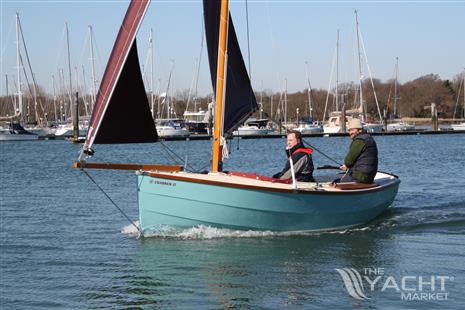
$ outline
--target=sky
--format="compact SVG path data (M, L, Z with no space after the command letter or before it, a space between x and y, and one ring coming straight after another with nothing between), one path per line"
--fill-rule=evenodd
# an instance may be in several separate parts
M359 81L354 9L357 9L365 54L362 50L363 76L378 78L384 81L394 78L395 58L399 59L399 81L403 83L430 73L437 74L443 79L452 79L465 69L465 1L277 1L231 1L230 9L245 62L250 64L249 72L255 91L267 90L283 91L286 84L289 92L301 91L307 87L307 72L312 88L327 89L329 85L334 85L336 34L339 29L339 82ZM128 1L82 1L0 0L1 26L1 69L1 96L6 94L6 75L8 76L9 94L16 92L16 45L15 16L18 11L30 61L37 83L49 93L53 93L52 74L55 80L55 88L69 83L65 27L68 22L73 85L90 89L91 67L88 25L92 26L94 34L94 48L97 85L103 73L116 36L128 5ZM205 43L201 49L203 26L201 1L160 1L152 0L137 37L139 56L148 81L151 74L148 69L149 33L153 28L154 38L154 91L164 92L171 70L173 74L171 86L174 91L194 88L196 66L200 59L198 95L208 95L212 90L208 67ZM146 90L151 89L147 81Z

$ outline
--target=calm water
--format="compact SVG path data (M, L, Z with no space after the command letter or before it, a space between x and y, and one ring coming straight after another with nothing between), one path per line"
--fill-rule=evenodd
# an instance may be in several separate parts
M2 309L184 309L220 309L224 308L261 309L358 308L465 309L465 135L376 137L380 152L380 169L398 174L402 181L398 195L392 207L379 218L361 228L341 232L284 236L279 234L222 230L204 227L138 240L133 228L85 175L71 168L71 164L77 157L80 146L65 141L9 142L1 144L1 196L0 305ZM232 155L224 168L234 170L251 171L269 175L281 169L285 159L283 149L284 139L234 141L231 147ZM132 172L88 171L105 190L132 219L137 220L136 181ZM129 146L97 146L94 161L144 162L170 163L170 158L160 144ZM210 155L210 141L165 142L194 168L200 169L208 164ZM336 268L353 268L364 278L366 266L374 269L366 276L372 281L379 275L379 280L372 290L366 278L362 279L364 295L370 299L360 300L350 296ZM340 161L350 142L348 138L313 138L307 141ZM425 300L409 301L402 298L402 293L441 293ZM331 164L316 152L314 159L316 165Z

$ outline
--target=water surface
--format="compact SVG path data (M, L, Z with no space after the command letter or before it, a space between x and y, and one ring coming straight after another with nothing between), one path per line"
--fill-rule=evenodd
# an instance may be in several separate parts
M272 232L243 232L200 227L139 240L132 226L84 174L72 168L81 146L62 141L6 142L1 144L1 198L0 305L6 309L184 309L219 309L223 308L268 309L351 308L464 309L465 301L465 135L376 136L380 154L380 170L396 173L402 180L397 198L390 209L372 222L360 228L331 233L284 235ZM160 144L97 146L94 161L174 163L164 147L175 150L181 163L186 160L192 168L200 170L208 168L211 150L210 141L177 141ZM224 169L254 172L270 175L282 169L285 159L283 138L257 140L234 140L230 146L232 153ZM137 220L136 177L130 172L88 170L90 174L132 220ZM410 276L409 289L417 284L419 275L428 280L433 276L448 276L444 292L448 293L447 300L405 301L395 289L382 287L389 275L401 286L401 277ZM373 291L365 283L364 292L369 299L359 300L350 296L336 268L353 268L362 274L365 267L382 268L383 278ZM313 146L341 162L351 140L343 137L323 138L307 139ZM315 152L314 157L315 165L334 164Z

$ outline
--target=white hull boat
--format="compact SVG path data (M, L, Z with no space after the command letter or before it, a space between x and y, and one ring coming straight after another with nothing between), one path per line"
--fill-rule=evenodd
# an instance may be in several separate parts
M298 127L294 129L298 131L302 134L307 134L320 133L324 130L323 129L321 125L309 124L303 124L305 125L301 125Z
M371 133L382 133L384 130L384 126L383 124L371 123L363 123L363 128L366 132Z
M26 128L26 130L41 137L44 137L51 136L55 135L56 129L57 128L45 127L34 127L30 128Z
M464 123L456 124L451 125L451 128L455 131L460 131L465 130L465 121Z
M234 136L243 136L262 135L267 135L270 131L270 129L266 128L260 128L256 126L241 126L235 131L233 133Z
M55 132L55 136L68 137L74 136L73 135L74 131L73 130L73 125L71 124L62 124L58 126ZM79 136L82 137L86 136L87 134L87 125L81 125L80 123L79 128Z
M183 128L177 128L170 126L157 126L156 130L159 137L189 137L190 133L187 129Z
M398 122L394 123L391 123L387 125L387 130L391 132L393 131L397 132L406 131L411 131L415 130L415 125L402 122Z
M38 135L29 132L25 130L18 124L14 124L12 128L5 128L1 127L0 130L0 141L27 141L38 140Z
M323 132L326 133L342 133L342 130L340 126L323 126Z
M32 134L19 134L3 133L4 132L0 133L0 141L29 141L38 140L38 135Z

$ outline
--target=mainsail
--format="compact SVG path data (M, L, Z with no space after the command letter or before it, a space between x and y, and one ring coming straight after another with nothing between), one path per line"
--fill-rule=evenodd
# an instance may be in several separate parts
M133 0L130 4L121 26L103 77L92 114L84 150L89 150L94 143L134 143L155 142L157 138L156 128L150 112L148 100L145 91L137 53L136 34L150 1L146 0Z
M227 76L223 128L223 133L231 133L252 114L258 109L257 102L250 83L245 64L243 60L239 45L231 17L229 15L229 22L227 48L228 52L227 61ZM217 58L218 53L221 1L203 0L205 27L211 77L214 91L216 92Z

